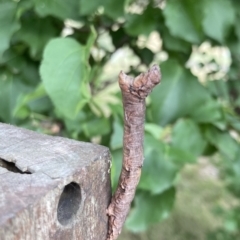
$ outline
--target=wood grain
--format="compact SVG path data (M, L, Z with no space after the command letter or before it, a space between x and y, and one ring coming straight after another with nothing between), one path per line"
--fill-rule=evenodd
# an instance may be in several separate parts
M93 144L80 142L64 138L48 136L31 131L0 123L0 157L5 163L9 162L13 162L22 173L17 173L11 171L0 165L0 240L44 240L50 239L63 240L97 240L106 239L108 225L106 213L106 209L109 203L111 195L110 177L108 173L110 157L109 150L105 147ZM62 195L65 186L73 182L78 184L81 190L79 206L72 208L64 208L64 205L59 207L59 200ZM69 211L69 209L75 211L70 219L61 224L58 219L58 211ZM74 199L74 195L69 195L65 203L70 204ZM68 213L62 216L69 216ZM24 174L27 170L28 174Z

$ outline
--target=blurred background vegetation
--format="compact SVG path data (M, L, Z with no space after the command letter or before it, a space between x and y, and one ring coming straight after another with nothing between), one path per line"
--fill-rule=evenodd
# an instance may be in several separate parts
M70 0L0 0L0 121L46 133L101 144L109 147L113 156L112 179L115 188L121 166L123 117L120 92L116 81L120 69L135 76L155 63L160 65L162 72L162 83L156 88L148 99L145 129L145 160L141 179L131 211L120 239L159 240L229 240L240 239L240 134L240 23L240 0L204 0L200 1L188 0Z

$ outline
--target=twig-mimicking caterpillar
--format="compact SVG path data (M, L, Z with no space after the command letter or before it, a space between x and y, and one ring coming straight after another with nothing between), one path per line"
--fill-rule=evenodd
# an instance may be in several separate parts
M128 76L124 73L120 71L119 78L119 83L122 93L124 113L124 126L123 149L123 163L117 189L111 200L111 202L107 210L107 214L109 215L109 227L107 240L115 240L119 235L130 208L131 203L134 197L137 185L139 181L144 158L143 153L143 140L144 130L145 108L145 99L152 90L154 86L158 84L160 81L161 76L160 69L156 64L145 73L141 74L135 78Z

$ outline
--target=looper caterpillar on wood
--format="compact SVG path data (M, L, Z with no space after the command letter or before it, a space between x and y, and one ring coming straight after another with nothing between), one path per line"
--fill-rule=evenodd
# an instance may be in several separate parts
M134 197L137 185L139 181L144 158L143 153L143 140L144 130L145 108L145 99L152 90L160 81L161 76L160 69L156 64L145 73L141 74L135 78L128 76L121 71L119 75L119 83L122 93L124 113L124 126L123 149L123 161L122 168L117 188L111 200L111 202L107 210L107 214L109 215L109 227L107 240L115 240L119 235L130 208L131 203Z

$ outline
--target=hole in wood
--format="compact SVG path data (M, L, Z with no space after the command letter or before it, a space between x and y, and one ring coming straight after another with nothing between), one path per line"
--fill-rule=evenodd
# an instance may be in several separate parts
M60 197L59 204L58 202L57 215L58 220L62 225L66 225L71 222L74 216L77 212L80 206L81 202L81 190L80 186L76 183L74 182L72 182L70 183L64 187L64 189Z
M7 169L7 170L15 173L26 174L30 174L32 173L28 171L24 172L17 168L15 164L16 163L6 161L2 159L0 159L0 167Z

